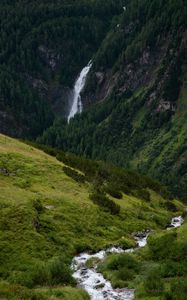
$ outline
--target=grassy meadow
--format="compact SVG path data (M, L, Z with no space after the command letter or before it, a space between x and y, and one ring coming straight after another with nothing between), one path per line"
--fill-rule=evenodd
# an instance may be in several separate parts
M0 134L0 299L30 299L34 300L41 299L88 300L88 296L85 292L77 288L73 278L70 266L72 258L76 254L85 250L90 251L96 251L111 245L120 245L126 248L134 246L134 241L131 233L147 228L160 229L166 226L173 215L183 212L183 205L177 200L169 201L173 204L168 206L168 200L158 193L147 187L150 198L146 201L135 192L126 194L122 192L119 200L107 194L107 198L120 207L119 214L113 214L103 207L98 205L91 201L90 194L94 188L91 181L78 182L64 172L64 163L38 149Z

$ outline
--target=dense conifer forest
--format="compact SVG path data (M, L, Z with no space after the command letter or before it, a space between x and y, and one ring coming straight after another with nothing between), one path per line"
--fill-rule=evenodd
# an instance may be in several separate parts
M36 139L40 142L93 159L100 159L147 174L161 181L171 189L177 196L185 198L187 177L186 172L186 94L186 24L187 16L186 1L181 0L129 1L98 0L92 1L46 1L1 1L0 76L0 120L1 132L28 139ZM93 64L87 80L86 86L82 94L83 114L76 117L67 125L67 117L70 107L70 100L74 82L80 71L91 59Z
M2 132L8 132L13 135L29 138L37 137L43 130L51 125L55 117L52 108L52 101L46 93L46 89L52 89L52 85L72 86L75 78L83 65L87 63L97 49L109 28L113 17L122 9L121 1L115 1L111 0L107 1L87 1L40 1L40 4L36 1L1 1L0 7L1 21L0 54L0 107Z

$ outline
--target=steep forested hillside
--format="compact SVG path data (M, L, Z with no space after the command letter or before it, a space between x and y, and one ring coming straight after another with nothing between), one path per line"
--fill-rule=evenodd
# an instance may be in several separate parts
M75 78L84 64L88 62L97 49L109 28L114 16L122 11L122 6L121 1L115 1L111 0L105 1L101 0L91 1L86 0L78 1L70 0L66 1L62 0L52 1L15 1L1 1L0 6L1 38L0 36L0 124L1 132L5 132L14 136L18 136L32 138L37 136L52 123L56 114L66 115L68 107L68 96Z
M46 131L40 141L89 157L110 161L124 167L138 170L145 174L151 175L170 187L175 194L186 199L187 195L187 95L186 83L187 77L186 61L187 39L187 8L186 1L181 0L153 1L146 0L142 1L133 0L127 3L123 13L113 22L113 26L100 46L93 59L93 65L88 78L87 84L82 96L85 112L71 121L68 126L62 121L56 121L53 127Z
M0 132L20 137L34 139L40 136L39 141L89 158L106 160L123 167L136 170L154 177L170 187L175 194L183 198L187 198L187 94L186 85L187 71L186 66L187 32L187 5L185 0L146 0L116 1L112 0L50 1L1 1L0 7L1 21L0 56ZM84 113L67 124L66 117L69 108L73 82L83 66L92 58L93 64L82 97Z

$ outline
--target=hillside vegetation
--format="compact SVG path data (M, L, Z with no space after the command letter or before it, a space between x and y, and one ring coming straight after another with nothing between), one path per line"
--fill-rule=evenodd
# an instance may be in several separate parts
M0 121L1 133L6 133L13 136L29 138L35 138L42 133L44 129L50 126L58 113L62 116L66 115L69 108L68 95L71 91L72 86L77 75L83 66L87 64L90 59L97 50L100 44L110 27L113 17L122 11L122 1L84 0L59 0L55 1L45 0L39 2L34 0L30 1L26 0L3 1L0 4L0 20L1 26L0 49Z
M46 131L40 139L40 142L53 145L66 151L70 151L90 158L105 160L126 168L137 170L161 181L166 185L178 196L186 200L187 194L187 149L186 145L187 137L187 103L186 78L187 22L187 8L186 1L180 0L167 0L143 1L133 0L126 3L126 10L115 19L110 30L93 58L93 64L82 98L85 111L82 115L78 116L67 125L64 121L56 120L51 128Z
M89 297L82 291L76 288L70 267L72 256L85 250L95 251L111 245L120 245L126 249L135 245L131 233L147 228L164 228L174 214L180 214L183 210L183 205L175 200L169 200L167 191L158 184L145 177L118 169L99 162L92 162L48 148L44 149L49 155L38 149L0 134L0 234L0 298L5 299L76 299L85 300Z
M0 124L1 132L9 135L38 141L91 159L99 159L113 163L119 166L147 174L167 185L175 195L186 200L187 194L187 153L186 142L187 123L186 93L187 6L185 0L133 0L129 1L99 0L76 0L40 1L25 1L21 0L7 1L2 0L0 6L1 25L0 52ZM73 84L80 71L91 59L93 64L82 96L84 113L67 124L67 116L71 105Z
M99 270L103 273L105 277L111 281L114 287L128 287L136 289L135 296L135 300L148 300L152 299L157 300L186 300L187 290L187 263L186 259L187 247L187 241L186 237L187 233L187 223L184 223L181 228L168 231L160 231L156 233L149 234L147 246L143 249L137 251L132 254L116 254L108 255L104 262L100 263Z

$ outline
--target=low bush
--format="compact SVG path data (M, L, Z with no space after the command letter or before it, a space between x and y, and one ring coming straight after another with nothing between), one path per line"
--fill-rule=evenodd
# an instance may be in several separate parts
M105 192L109 194L111 196L117 199L122 199L123 196L121 192L113 185L107 185L109 186L105 187Z
M138 271L140 266L140 264L132 255L125 253L117 255L116 255L111 259L107 265L107 268L110 270L120 270L125 268L128 269L133 269L134 271Z
M84 183L85 181L85 176L81 174L75 170L71 168L64 166L63 169L64 173L68 176L75 180L76 181L80 183Z
M65 264L63 258L59 257L55 257L49 264L49 269L51 277L51 281L52 285L61 284L63 283L68 284L75 284L75 282L72 276L72 271L71 271L69 266Z
M136 196L146 201L150 201L151 199L150 200L150 195L149 191L148 191L145 189L140 189L136 191Z
M31 273L32 272L26 271L12 271L7 279L8 279L8 283L9 282L14 285L14 284L16 285L20 285L28 288L32 288L34 286L33 277Z
M175 204L170 200L171 201L167 200L169 201L166 201L164 207L165 205L166 209L171 210L169 211L176 212L177 210L177 208Z
M164 285L160 275L160 273L158 269L152 269L147 275L144 282L144 287L147 294L153 296L158 296L162 294L164 290Z
M117 278L120 280L126 281L127 280L132 280L134 278L135 274L134 270L126 268L125 266L124 268L120 268L120 269L117 273Z
M183 278L183 279L176 281L171 285L171 290L172 300L185 300L187 296L187 278Z
M34 265L32 272L32 274L33 286L40 285L40 286L49 285L51 282L51 274L49 268L50 267L46 264L41 262Z
M66 264L64 258L60 257L54 257L54 258L46 263L39 263L34 266L32 272L31 271L32 276L33 286L37 286L38 285L43 286L48 285L52 286L60 284L74 284L74 280L72 276L72 272L68 264Z
M136 243L134 239L128 239L124 237L122 237L119 241L118 239L118 244L121 248L125 250L126 249L128 249L136 247Z
M171 252L170 257L174 260L179 261L183 260L186 261L187 255L187 240L185 239L181 240L176 240L173 244L171 248Z
M136 277L134 276L138 275L141 269L141 264L133 255L125 253L121 254L112 254L108 256L104 262L99 265L99 271L101 271L107 279L111 281L113 287L116 288L121 288L128 287L129 283L129 281L131 281Z
M182 276L186 276L187 272L187 261L183 260L185 261L178 262L170 260L166 260L168 261L164 261L161 265L161 270L160 272L162 277L169 277Z
M40 214L44 211L44 207L43 206L40 199L36 199L34 200L33 201L33 206L35 210L36 210L38 214Z
M14 284L9 284L5 282L1 282L0 285L0 299L6 300L4 299L13 300L47 300L47 297L29 289L20 285Z
M153 259L160 260L164 258L168 258L171 257L172 253L172 248L174 243L176 239L176 232L174 231L169 231L165 233L161 233L154 235L150 235L148 238L148 245L150 253Z
M105 209L111 213L111 214L116 215L120 213L120 206L116 204L113 200L109 199L105 194L99 191L94 191L90 196L90 198L93 202L94 203Z

